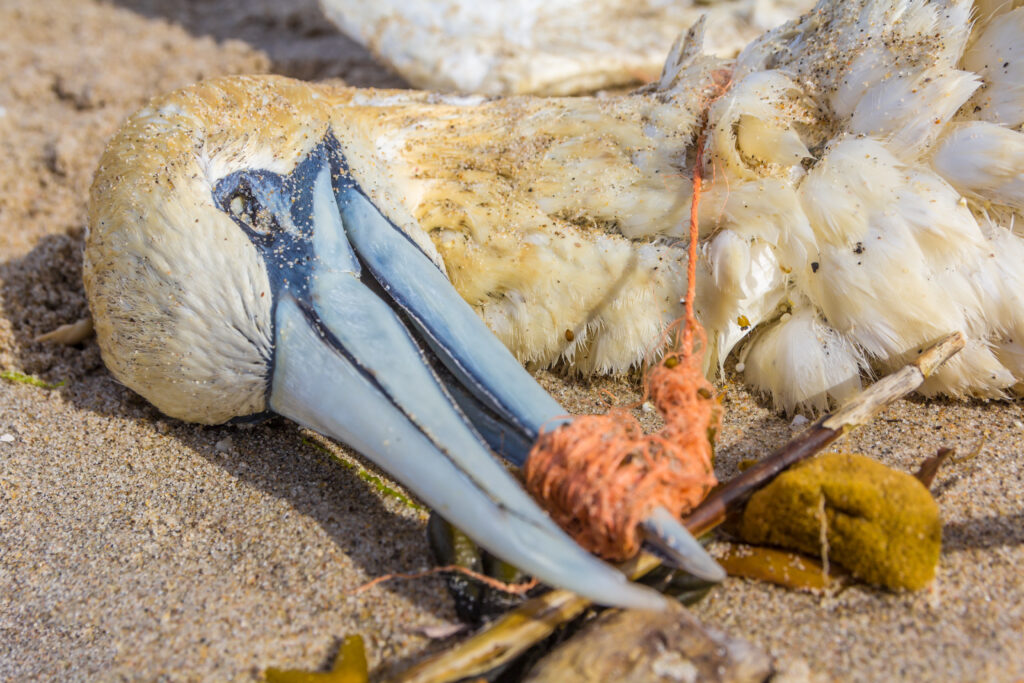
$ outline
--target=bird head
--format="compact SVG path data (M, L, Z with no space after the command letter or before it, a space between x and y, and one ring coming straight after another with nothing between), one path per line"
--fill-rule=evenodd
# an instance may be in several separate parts
M104 360L115 376L169 416L210 425L267 411L267 387L272 371L274 340L272 272L261 251L261 239L287 226L272 225L283 214L266 211L285 199L282 195L256 196L274 190L243 171L253 169L286 176L323 139L329 124L329 109L317 90L282 79L238 80L206 84L154 100L125 124L105 152L93 184L85 258L84 279Z
M550 520L497 462L488 447L521 463L539 429L564 420L565 411L539 387L452 287L434 253L382 214L364 188L386 182L385 170L361 162L334 132L347 130L344 107L354 93L265 77L212 80L155 100L129 120L108 146L93 186L83 274L103 357L114 376L172 417L208 424L253 419L271 411L351 445L406 485L436 511L490 551L548 583L570 588L601 603L659 609L665 600L585 552Z

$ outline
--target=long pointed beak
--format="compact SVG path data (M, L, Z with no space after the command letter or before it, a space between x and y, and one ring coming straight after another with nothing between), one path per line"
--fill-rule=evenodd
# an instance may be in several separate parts
M379 212L348 176L340 176L336 192L347 236L360 258L400 310L410 319L436 355L462 385L448 388L464 413L468 414L491 448L517 466L522 466L542 427L551 429L568 420L566 411L543 390L484 324L435 265ZM671 564L708 581L722 581L726 573L680 523L666 509L658 508L652 518L645 523L644 534L652 548Z
M431 369L423 352L363 265L362 252L374 244L364 221L375 210L364 197L359 201L336 183L343 176L328 150L307 160L289 177L256 174L246 180L248 193L271 215L275 236L256 235L255 242L263 245L269 271L278 270L275 297L275 350L269 402L271 410L356 448L487 550L549 584L567 588L603 605L661 610L666 598L649 588L629 582L623 574L584 551L541 510L492 454ZM529 399L514 407L536 421L563 412L540 388L513 386L512 391L543 402L543 413L532 408ZM411 268L405 277L413 279L421 275L413 261L384 264L383 272ZM461 344L490 343L491 335L463 340ZM387 232L405 240L389 223ZM421 310L414 302L407 310ZM417 250L419 258L434 266Z
M666 599L655 591L629 582L622 573L592 556L570 539L534 502L490 453L488 442L515 464L522 463L542 426L556 426L566 414L490 332L430 259L378 211L351 177L337 141L330 135L287 176L258 171L243 171L222 180L213 194L262 251L274 289L275 346L268 404L273 411L358 449L488 551L549 584L570 589L599 604L646 609L662 609ZM434 372L424 351L403 321L403 316L455 379L451 393Z
M624 575L588 554L559 529L538 507L485 448L421 358L418 348L391 309L357 280L344 274L355 286L335 288L338 305L320 304L312 307L289 296L278 302L276 320L278 326L277 349L270 408L288 418L353 446L410 489L435 510L491 552L552 585L568 588L602 604L659 610L664 598L655 592L627 581Z

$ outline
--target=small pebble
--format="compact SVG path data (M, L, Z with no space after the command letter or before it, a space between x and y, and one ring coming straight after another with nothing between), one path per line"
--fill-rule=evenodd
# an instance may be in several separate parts
M791 429L796 429L801 427L809 423L809 419L802 415L797 414L792 420L789 425Z
M215 451L222 453L230 453L233 449L233 442L230 436L222 439L216 442L215 447Z
M0 442L5 443L11 443L15 441L15 437L10 433L6 433L0 436Z

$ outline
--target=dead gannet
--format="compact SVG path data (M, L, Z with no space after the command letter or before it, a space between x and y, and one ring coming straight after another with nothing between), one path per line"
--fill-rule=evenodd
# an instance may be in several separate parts
M330 90L278 77L213 80L156 100L126 123L105 152L93 188L85 261L85 283L104 359L114 375L172 417L208 424L251 419L272 411L352 445L417 493L430 506L492 552L550 584L567 587L604 604L659 609L665 599L588 554L551 521L493 457L487 445L520 465L542 426L557 426L567 413L541 389L450 284L431 236L389 198L398 191L384 162L374 157L372 126L428 103L425 95ZM670 558L710 578L723 579L722 571L677 521L653 515L648 527ZM453 378L442 385L423 349L428 348ZM467 105L437 103L458 112ZM377 206L388 206L390 220Z
M496 95L525 94L564 95L632 85L656 77L674 40L703 14L708 16L709 35L704 47L708 53L733 58L751 39L812 7L812 0L720 0L712 3L675 0L490 0L481 3L468 0L319 0L325 15L347 34L365 46L415 87L433 90Z
M221 78L157 99L127 122L104 155L93 189L84 273L104 360L116 376L169 415L201 423L221 423L273 411L343 440L372 458L489 550L543 579L610 605L656 606L659 601L569 543L494 461L432 374L404 325L416 331L452 374L451 394L494 449L517 461L539 428L563 413L492 338L487 327L523 362L569 365L583 372L615 372L638 364L658 347L665 324L679 317L685 284L685 228L696 139L703 129L710 182L704 189L697 311L709 333L710 355L718 365L745 338L740 367L749 383L771 394L779 407L819 409L858 386L862 372L899 365L925 343L954 330L966 333L969 347L928 381L928 392L999 397L1024 378L1024 241L1013 231L1024 205L1024 51L1024 10L1000 6L971 24L971 3L916 0L821 2L812 13L757 40L732 64L702 54L700 25L675 46L659 82L635 94L604 98L454 98L418 93L331 88L271 77Z

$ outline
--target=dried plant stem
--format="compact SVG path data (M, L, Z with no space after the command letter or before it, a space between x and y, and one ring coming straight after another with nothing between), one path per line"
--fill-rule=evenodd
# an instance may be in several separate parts
M443 683L481 675L516 658L535 644L550 636L556 629L581 615L592 603L587 599L565 590L553 590L528 601L491 624L482 631L469 637L448 650L420 662L391 680L395 683ZM640 553L634 558L618 566L633 579L641 577L660 565L660 560L647 553Z

